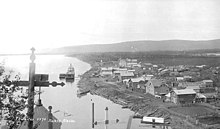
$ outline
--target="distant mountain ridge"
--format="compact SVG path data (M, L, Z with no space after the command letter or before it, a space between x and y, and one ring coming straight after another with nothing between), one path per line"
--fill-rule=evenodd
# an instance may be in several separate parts
M98 44L88 45L74 46L70 46L54 49L51 51L49 52L56 53L78 53L97 52L136 52L155 51L183 51L192 50L211 49L220 49L220 39L215 39L217 40L203 40L199 41L183 40L172 40L152 41L148 40L136 41L130 41L118 43L110 44Z

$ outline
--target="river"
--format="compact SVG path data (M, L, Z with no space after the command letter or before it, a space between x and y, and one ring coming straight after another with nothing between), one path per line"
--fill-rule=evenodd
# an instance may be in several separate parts
M43 92L41 96L42 102L45 107L51 106L53 107L52 111L56 113L52 114L61 121L63 121L61 129L87 129L91 128L92 118L91 113L92 115L92 101L95 105L95 121L103 121L105 118L105 108L108 107L109 113L108 111L110 123L107 128L105 124L99 124L95 126L95 129L105 129L103 128L112 129L124 129L127 127L127 123L130 115L134 114L133 112L127 109L122 109L120 105L115 104L112 102L99 96L87 94L87 95L80 98L77 97L77 85L78 79L73 83L66 83L64 87L59 86L55 87L42 88ZM76 75L77 76L82 74L91 68L90 65L75 58L70 57L66 57L62 55L37 55L35 62L36 64L36 73L45 74L49 74L49 81L55 81L60 82L58 77L60 73L65 73L70 63L74 66ZM12 70L17 73L21 76L21 80L27 80L28 78L29 64L30 60L29 56L1 56L0 60L5 66L7 70ZM119 119L119 123L113 122L117 119ZM36 90L39 88L35 88Z

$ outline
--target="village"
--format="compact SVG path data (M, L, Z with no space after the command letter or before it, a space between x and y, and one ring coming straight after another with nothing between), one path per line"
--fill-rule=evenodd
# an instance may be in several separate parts
M100 72L101 77L111 77L117 81L122 83L130 90L139 92L144 93L149 93L155 96L155 97L163 99L164 101L168 101L172 102L176 104L187 104L199 102L199 103L203 102L208 103L212 102L216 102L218 93L218 87L213 84L213 80L209 79L209 80L194 81L195 79L195 75L199 75L201 71L207 69L207 66L203 65L199 66L162 66L154 65L150 63L146 63L142 64L135 59L120 59L119 62L118 67L101 67ZM105 63L101 63L102 66ZM217 72L217 70L213 71Z
M205 65L195 65L197 66L189 65L167 66L160 64L153 64L149 62L141 62L136 59L125 59L120 59L117 61L111 61L105 62L101 60L93 65L93 68L82 77L82 82L78 82L81 89L85 89L85 85L89 85L90 93L102 96L113 101L114 102L122 105L122 108L129 108L134 111L139 115L148 116L157 116L164 117L168 124L169 122L173 128L215 128L219 126L220 116L219 90L217 76L219 73L219 67L212 67ZM83 78L89 80L87 84L83 84Z

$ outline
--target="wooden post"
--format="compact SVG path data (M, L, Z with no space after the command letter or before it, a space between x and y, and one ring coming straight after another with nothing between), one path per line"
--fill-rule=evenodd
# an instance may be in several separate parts
M109 124L108 115L108 107L106 107L105 112L105 124Z
M35 49L33 48L31 49L32 53L30 57L31 61L31 62L29 66L29 82L28 97L28 110L27 114L28 118L28 129L33 129L33 123L34 107L34 83L35 79L34 81L35 69L35 65L34 61L35 59L35 55L34 53Z
M92 128L94 128L94 103L92 103Z
M49 109L48 120L48 129L53 129L53 124L52 119L53 121L52 113L51 109L52 111L52 106L49 106L48 109Z

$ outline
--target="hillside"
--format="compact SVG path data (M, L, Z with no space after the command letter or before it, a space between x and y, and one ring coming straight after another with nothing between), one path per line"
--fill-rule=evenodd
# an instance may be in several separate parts
M118 43L110 44L98 44L90 45L74 46L70 46L54 49L51 51L49 52L56 53L75 53L94 52L135 52L154 51L183 51L192 50L211 49L220 49L220 39L216 39L218 40L210 40L204 41L206 40L199 41L179 40L172 40L152 41L147 41L149 40L143 41L131 41Z

